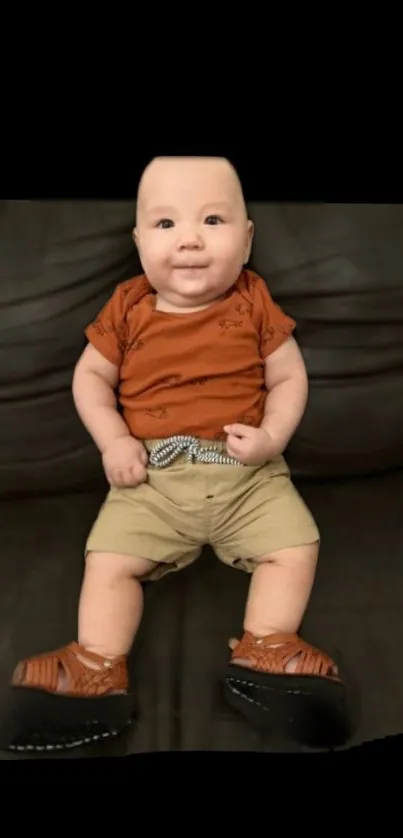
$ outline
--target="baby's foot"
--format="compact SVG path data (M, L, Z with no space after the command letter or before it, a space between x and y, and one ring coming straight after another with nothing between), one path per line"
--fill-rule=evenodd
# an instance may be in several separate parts
M14 686L32 687L59 694L63 694L87 696L95 696L125 693L128 687L128 680L125 657L110 658L96 654L75 643L71 643L67 646L54 652L30 658L17 664L13 675L12 682Z
M292 674L298 671L301 674L312 674L325 675L329 677L338 677L338 668L328 656L303 641L296 635L283 636L274 634L266 637L257 637L246 631L241 641L234 638L229 639L229 647L233 652L238 646L240 651L244 650L244 655L232 657L231 664L247 668L270 672L283 672ZM276 654L275 649L285 649Z
M292 673L296 671L297 661L297 655L285 664L285 671L288 673ZM246 668L251 666L251 662L246 658L232 658L231 663ZM229 648L233 651L240 641L232 637L229 641ZM270 647L274 649L284 644L270 644ZM258 638L256 641L257 644L261 638Z

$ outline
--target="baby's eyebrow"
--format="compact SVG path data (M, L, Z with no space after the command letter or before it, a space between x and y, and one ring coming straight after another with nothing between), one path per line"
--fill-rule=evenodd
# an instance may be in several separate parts
M157 206L153 207L153 206L146 209L146 214L149 215L153 214L158 215L167 215L172 214L175 212L175 208L172 206Z
M219 208L228 210L232 208L231 207L230 203L226 201L219 200L217 201L213 201L206 204L202 206L202 211L206 211L207 209L216 208L214 209Z
M146 215L171 215L176 212L176 208L173 206L163 205L165 206L152 206L146 209ZM223 209L228 211L232 208L229 202L221 200L211 201L205 204L200 208L201 212L214 209Z

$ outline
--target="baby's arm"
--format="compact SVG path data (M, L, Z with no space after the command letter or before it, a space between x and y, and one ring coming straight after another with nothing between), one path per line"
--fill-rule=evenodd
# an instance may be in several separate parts
M106 477L112 486L135 486L147 479L146 467L148 460L148 455L142 443L132 437L126 424L117 409L117 400L115 394L115 389L118 383L119 368L106 359L94 346L88 344L77 364L74 373L72 390L77 412L101 453Z
M265 359L265 381L268 392L265 404L264 417L260 426L270 435L277 453L282 453L287 446L301 421L306 407L308 395L308 379L305 364L299 348L294 338L291 336Z
M252 301L252 314L259 340L260 357L264 360L265 384L268 392L265 401L263 418L258 428L237 423L224 426L224 430L227 434L227 452L247 464L256 464L265 461L283 453L302 419L306 406L308 394L308 377L303 357L292 334L296 325L295 320L289 316L274 302L264 281L253 274L248 290Z
M119 368L106 359L94 346L88 344L81 356L74 371L72 390L77 411L82 421L102 454L116 439L129 435L128 427L118 412L115 392L118 382Z

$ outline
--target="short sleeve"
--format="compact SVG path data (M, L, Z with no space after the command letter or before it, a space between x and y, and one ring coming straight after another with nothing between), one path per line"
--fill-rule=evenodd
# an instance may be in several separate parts
M112 296L106 303L93 322L89 324L85 330L85 334L89 342L109 361L116 366L120 366L123 360L126 342L126 330L124 298L125 298L124 290L120 284L115 290Z
M259 332L260 346L261 355L264 359L271 354L292 335L296 327L296 322L293 318L286 314L278 304L274 302L266 284L263 279L259 277L256 282L253 291L253 309L255 322Z

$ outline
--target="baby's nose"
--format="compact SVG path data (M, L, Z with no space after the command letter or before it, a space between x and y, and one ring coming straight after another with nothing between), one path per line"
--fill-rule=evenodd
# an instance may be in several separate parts
M198 249L204 247L204 241L203 237L198 229L194 228L188 228L182 231L179 238L179 247L187 249Z

